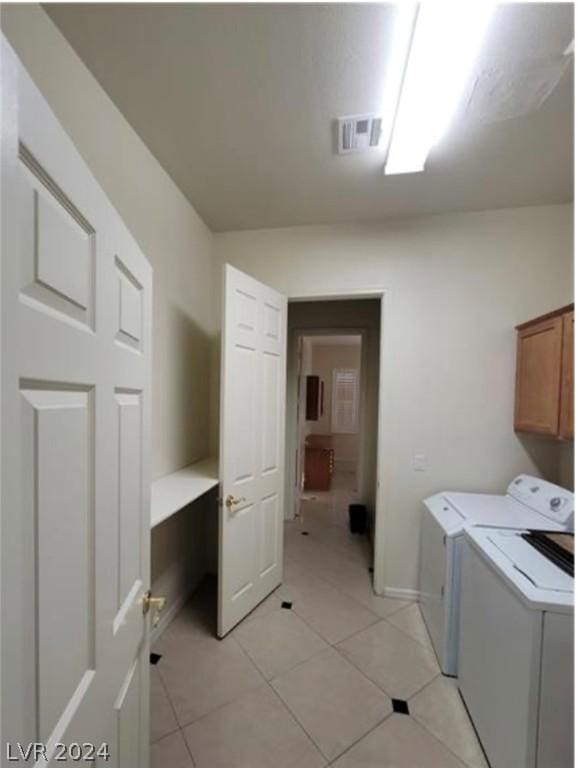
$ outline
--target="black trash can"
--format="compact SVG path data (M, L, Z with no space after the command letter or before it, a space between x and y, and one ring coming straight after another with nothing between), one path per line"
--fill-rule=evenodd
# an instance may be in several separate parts
M367 527L367 513L366 506L361 504L349 504L349 512L350 532L356 534L362 534L366 533Z

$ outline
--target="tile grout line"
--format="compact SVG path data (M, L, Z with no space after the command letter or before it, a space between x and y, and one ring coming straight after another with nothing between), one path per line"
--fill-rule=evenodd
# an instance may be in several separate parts
M173 730L169 731L153 741L150 741L149 745L150 747L156 744L166 738L176 733L180 730L180 726L178 724L177 727L172 729Z
M282 672L275 675L271 678L272 680L278 677L285 675L311 660L322 653L323 653L334 647L331 643L319 634L315 629L310 626L306 620L297 613L296 613L293 608L289 611L328 647L321 649L308 658L300 661ZM270 681L260 669L249 654L245 649L237 638L233 637L236 642L244 653L264 678L266 682L270 683ZM274 609L274 610L265 615L268 616L277 611L280 612L287 609Z
M198 723L205 718L211 716L216 713L247 695L259 689L260 685L254 685L233 698L226 701L221 704L197 717L195 717L190 721L183 725L179 726L181 730L185 730L191 726Z
M321 756L325 762L325 767L329 765L329 760L323 752L320 749L313 739L300 722L275 688L267 681L270 688L284 707L292 719L305 735L316 751Z
M464 758L459 755L447 744L425 725L410 711L410 715L417 724L425 731L434 738L441 744L467 768L475 768L470 764ZM429 686L435 682L438 678L447 679L443 673L440 673L432 679L410 697L409 696L408 702L410 702L422 693ZM473 733L482 753L488 767L489 768L489 764L486 757L476 732L472 725Z
M334 646L338 644L354 637L358 634L375 625L380 621L387 621L395 629L409 638L422 647L427 647L433 652L432 645L428 646L418 640L407 631L402 629L390 621L391 618L400 612L409 608L418 601L405 601L405 604L399 607L386 617L380 615L367 605L357 598L343 590L339 587L318 574L313 574L364 608L375 616L377 620L337 641L329 644ZM308 623L306 618L301 617L304 621ZM375 595L380 600L381 596ZM315 628L311 627L315 632Z
M238 648L258 673L261 680L266 683L292 719L304 734L327 766L334 763L392 716L392 711L330 761L321 751L273 685L274 680L295 670L332 648L357 672L387 698L391 698L390 694L384 690L351 661L339 645L375 626L381 621L386 621L390 626L420 647L427 647L410 634L388 620L401 611L409 608L415 601L405 601L386 617L377 613L360 599L351 594L326 575L322 575L311 568L309 564L296 559L286 550L286 557L295 565L355 604L363 608L376 618L370 624L332 643L324 637L310 624L308 619L299 614L296 610L292 610L296 618L327 646L326 647L269 680L235 636L230 635ZM258 689L258 685L240 695L184 725L180 724L170 695L164 680L160 674L163 689L168 699L179 727L164 736L175 734L179 730L185 742L188 753L194 766L195 762L185 735L184 730L193 724L234 703L244 696ZM348 565L352 567L353 578L355 569L362 568L362 563L358 563L346 553L314 540L315 548L323 550L322 554L330 558L330 567L333 568L343 560L348 560ZM442 741L412 715L415 722L467 768L472 768ZM411 701L433 682L440 674L436 673L433 678L412 695L408 700ZM257 616L249 623L268 616L272 613L281 611L281 608L274 608L261 616ZM323 536L330 525L324 524L318 532ZM375 597L371 582L369 584L371 595ZM308 551L302 550L302 554L309 555ZM277 589L286 585L282 582ZM286 586L292 586L290 581Z
M358 598L347 592L335 582L304 565L300 563L298 563L316 578L342 595L374 615L379 620L385 620L385 618L379 614ZM405 604L397 608L391 615L393 615L401 610L409 607L412 603L405 601ZM381 595L376 595L372 590L372 586L369 584L371 591L373 597L381 598ZM288 583L291 587L292 583L290 579Z
M399 613L400 611L410 609L413 605L417 605L418 610L420 611L418 601L412 602L404 608L400 608L388 616L385 620L390 622L392 626L412 639L421 646L426 647L436 655L426 627L423 621L423 624L424 628L427 633L429 644L423 642L419 640L409 631L398 626L391 621L391 618Z
M184 732L183 728L180 728L180 732L184 743L192 764L192 767L195 768L197 764L194 758L187 739Z
M433 678L432 678L422 686L407 699L408 702L410 702L421 693L439 677L444 677L440 670L439 672L435 674Z
M160 670L159 673L159 678L174 715L175 721L178 725L177 730L171 732L174 734L179 731L186 748L188 754L192 763L192 768L196 768L196 763L191 752L187 739L186 739L183 727L180 722L168 689Z
M346 641L341 641L333 647L348 663L383 693L391 699L394 698L390 692L386 691L374 680L367 675L363 670L359 668L351 658L349 658L347 651L339 647L339 644ZM410 701L420 693L438 677L443 675L439 670L425 684L405 700ZM363 633L368 629L376 625L378 622L377 622L364 629L347 639L349 639Z
M368 612L373 614L375 621L373 621L364 627L356 630L352 633L339 640L333 642L324 637L316 628L311 625L309 619L296 611L293 606L292 611L316 634L323 640L333 648L338 643L342 642L372 626L373 626L383 619L377 614L351 597L351 598L350 599L357 603L358 606L365 607ZM350 597L344 593L334 587L336 591L345 596ZM326 581L332 588L334 586ZM293 603L297 601L292 600Z
M381 619L387 619L377 613L360 599L345 591L341 586L331 579L313 570L308 566L295 559L291 554L287 556L297 564L309 571L318 578L331 586L342 594L345 595L357 603L376 615ZM389 615L393 615L417 602L416 600L406 601L399 607ZM340 558L331 548L320 545L316 542L318 546L320 546L336 558L340 560ZM385 597L374 593L371 580L369 580L372 596L380 598Z
M282 704L293 720L305 735L316 750L322 757L328 766L328 760L324 754L320 750L310 735L299 721L283 699L263 673L255 663L251 657L241 645L237 639L233 638L236 642L244 654L262 677L271 690ZM311 659L318 655L320 655L317 652ZM300 665L297 665L291 669L295 669ZM318 652L323 654L326 650Z
M374 621L366 626L339 640L332 642L326 638L314 627L310 623L309 619L303 616L292 607L291 611L299 619L316 635L331 648L335 648L337 644L346 641L360 632L362 632L378 623L381 619L379 617ZM279 608L274 610L280 610Z
M401 601L406 603L397 608L391 613L386 617L382 617L386 620L388 620L392 617L404 610L405 610L418 603L418 601ZM381 599L389 599L384 596L376 595L375 596ZM398 598L390 598L393 599L400 599Z
M360 674L378 690L382 694L388 698L392 698L391 694L380 687L375 681L370 678L349 659L342 650L337 647L338 644L345 641L341 640L335 644L331 644L310 627L307 621L297 614L292 610L292 611L299 620L303 623L327 645L327 647L319 651L309 658L299 662L276 677L282 676L291 672L306 664L331 649L335 650L352 668ZM316 750L329 765L328 758L320 750L316 744L278 692L272 685L272 681L268 679L252 658L243 647L237 638L232 633L231 638L243 654L249 661L261 677L263 682L267 684L281 702L290 715L292 719L305 734ZM183 725L180 724L174 709L173 704L165 683L160 674L162 684L175 715L178 728L165 736L173 735L179 730L181 732L191 759L195 767L195 761L192 754L184 732L186 728L213 714L235 702L252 691L257 689L258 685L250 689L239 696L194 719ZM363 738L368 735L394 713L391 712L372 728L339 754L332 762L337 760ZM442 674L436 673L432 679L430 680L409 698L409 702ZM352 637L363 632L371 626L375 626L380 620L355 633ZM455 756L455 753L446 745L438 739L437 740L449 751ZM283 609L274 609L264 616L266 616L276 611L280 611ZM466 764L466 768L472 767ZM428 729L422 726L429 733ZM435 737L434 734L429 734Z
M409 633L399 627L386 619L391 628L395 630L400 634L406 639L411 641L420 648L428 650L432 654L438 669L440 670L439 662L438 661L434 650L431 645L428 646L418 640Z
M426 733L432 738L433 738L450 754L462 764L466 768L474 768L461 757L447 744L420 721L414 716L410 715L415 723Z
M179 732L181 736L192 764L192 768L195 768L196 764L190 749L182 727L177 716L177 713L167 687L160 671L159 670L158 675L160 682L177 724L177 728L166 734L162 737L150 743L150 747L157 743L167 736L174 735Z
M362 670L347 656L346 652L336 647L335 649L346 662L353 668L358 672L368 681L376 687L380 693L384 695L391 700L394 698L391 693L384 690L376 681L371 678Z
M330 761L328 768L329 768L333 765L358 744L364 739L370 735L396 713L390 712L370 729L359 737L351 744Z
M340 644L361 634L382 621L388 622L389 626L410 640L415 644L422 648L428 647L420 641L388 620L398 613L411 607L417 601L407 601L387 617L381 617L361 602L324 578L313 572L319 578L329 584L342 593L345 594L359 604L366 608L377 617L376 621L338 641L329 644L333 649L337 651L346 662L379 690L383 694L392 699L392 695L381 687L362 670L348 657L347 652L339 647ZM410 697L409 701L435 680L441 674L438 670L431 679ZM318 635L316 631L309 623L307 618L301 619ZM432 647L428 649L433 651ZM325 638L321 638L328 642Z
M150 746L156 743L166 736L175 734L178 730L181 731L182 729L177 713L170 694L166 684L164 680L160 670L158 672L158 677L167 700L169 704L175 720L177 727L160 738L155 740L154 742L150 742ZM150 698L151 696L151 690L150 692Z
M318 652L309 658L300 662L280 675L275 677L280 677L296 670L331 649L336 651L350 666L376 688L379 693L392 700L392 698L389 693L385 692L380 686L363 672L335 646L326 641L329 647ZM332 765L328 758L324 755L284 700L272 684L272 681L268 680L236 638L234 638L243 651L258 670L264 679L295 721L304 732L317 750L327 762L327 766ZM334 758L332 758L332 763L337 760L356 744L371 733L384 722L394 713L391 711L370 729L363 734Z

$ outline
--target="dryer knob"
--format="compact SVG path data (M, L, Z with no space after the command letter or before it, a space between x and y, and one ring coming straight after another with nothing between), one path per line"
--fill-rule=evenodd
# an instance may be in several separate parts
M550 508L554 510L558 509L560 507L562 503L562 499L559 497L553 497L550 501Z

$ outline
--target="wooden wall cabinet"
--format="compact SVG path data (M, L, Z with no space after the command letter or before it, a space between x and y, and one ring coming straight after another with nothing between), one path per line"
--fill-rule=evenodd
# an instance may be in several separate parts
M562 371L561 392L559 437L570 440L574 438L574 312L570 311L563 315Z
M561 309L517 326L518 335L514 430L528 432L569 440L574 438L573 418L574 344L574 306L570 305Z

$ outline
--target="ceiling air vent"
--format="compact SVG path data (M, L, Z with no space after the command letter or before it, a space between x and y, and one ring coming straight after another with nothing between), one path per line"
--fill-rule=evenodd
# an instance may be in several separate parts
M363 152L371 148L378 146L381 135L381 119L371 114L366 114L337 118L338 129L338 150L339 154L346 154Z

